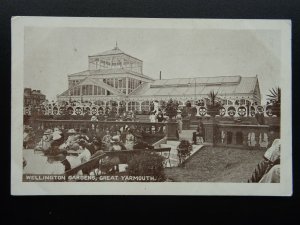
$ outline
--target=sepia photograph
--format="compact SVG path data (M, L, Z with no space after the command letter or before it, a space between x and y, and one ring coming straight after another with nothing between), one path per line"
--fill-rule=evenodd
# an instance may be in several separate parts
M12 22L12 83L11 176L12 194L19 195L85 194L172 195L248 195L288 196L292 194L291 47L291 22L287 20L158 19L114 18L13 17Z

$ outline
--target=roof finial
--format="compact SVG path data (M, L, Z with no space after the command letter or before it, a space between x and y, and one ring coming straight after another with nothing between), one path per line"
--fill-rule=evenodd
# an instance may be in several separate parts
M118 44L116 40L116 44L115 49L118 49Z

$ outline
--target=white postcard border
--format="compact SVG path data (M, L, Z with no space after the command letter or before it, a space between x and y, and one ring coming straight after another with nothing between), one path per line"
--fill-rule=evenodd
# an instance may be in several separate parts
M14 195L232 195L277 196L288 196L292 195L292 121L291 117L292 113L291 84L291 20L250 20L196 19L157 19L113 18L94 18L40 17L13 17L12 22L12 91L11 106L12 104L11 141L11 194ZM144 183L94 182L90 183L86 182L46 182L30 183L22 182L22 150L23 118L23 75L24 67L23 63L24 57L24 28L28 26L55 27L80 27L139 28L190 29L244 29L255 30L260 29L277 30L281 30L282 38L281 70L283 74L280 81L282 94L281 138L282 147L281 176L281 184L231 183L175 182L153 183Z

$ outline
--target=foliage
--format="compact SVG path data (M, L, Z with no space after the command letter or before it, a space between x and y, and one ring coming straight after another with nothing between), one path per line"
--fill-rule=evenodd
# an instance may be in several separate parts
M191 143L187 140L181 140L181 141L177 147L177 154L181 162L181 159L183 159L187 157L191 154L192 148L192 147Z
M127 172L128 170L128 175L133 176L154 176L156 179L156 181L164 181L165 179L163 163L164 159L163 157L155 153L147 152L145 151L140 153L142 154L136 155L128 162Z
M208 95L209 101L207 103L207 114L211 115L212 116L219 115L219 111L221 107L221 105L219 101L216 99L218 99L217 97L218 93L213 91L211 91Z
M280 116L280 112L281 98L281 88L279 87L275 87L277 88L273 88L269 90L270 92L271 93L267 95L272 107L273 114L279 116Z
M181 140L178 146L180 148L187 148L192 145L190 143L188 140Z
M270 92L271 93L266 96L270 97L267 99L271 101L270 102L274 104L275 103L279 103L280 105L281 101L281 88L279 87L275 87L277 88L273 88L269 90Z
M177 104L171 99L170 99L167 104L165 109L166 113L167 116L172 119L174 117L177 115L178 104Z
M187 117L188 115L188 111L187 107L184 107L182 111L182 114L181 114L183 118Z
M204 102L203 99L201 99L197 101L196 104L198 106L204 106Z
M213 107L218 105L217 98L217 94L219 93L212 91L208 94L209 100L209 104L208 105Z
M186 107L190 108L191 106L191 102L189 101L186 102Z

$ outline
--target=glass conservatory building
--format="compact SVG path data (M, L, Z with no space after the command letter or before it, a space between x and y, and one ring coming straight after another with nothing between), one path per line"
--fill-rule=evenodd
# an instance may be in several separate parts
M88 70L73 74L68 75L68 89L57 97L58 102L76 100L84 102L88 101L100 106L109 106L113 104L118 107L121 106L126 107L126 110L148 111L150 106L150 102L156 100L161 104L171 99L178 101L180 105L184 105L189 100L193 106L197 101L202 99L205 103L210 91L217 92L224 105L230 106L231 105L261 104L261 95L257 76L252 77L232 76L201 77L191 78L160 79L156 80L144 74L143 73L143 61L127 54L121 51L117 46L111 50L94 55L88 56L89 65Z

